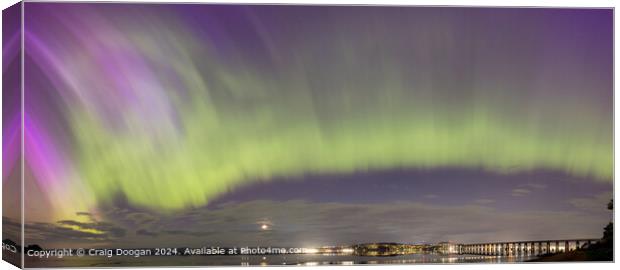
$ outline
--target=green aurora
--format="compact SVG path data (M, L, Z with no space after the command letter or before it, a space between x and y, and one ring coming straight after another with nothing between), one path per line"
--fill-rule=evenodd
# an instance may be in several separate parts
M191 87L191 97L174 105L179 109L180 131L141 128L118 130L108 128L98 120L79 113L73 122L78 139L81 173L100 201L110 200L121 191L131 203L158 209L175 209L206 204L211 199L238 186L277 177L298 176L303 174L348 173L360 170L454 167L479 168L508 173L515 171L542 169L560 170L572 174L594 177L602 181L610 181L612 174L612 147L608 123L593 121L598 117L582 112L569 113L570 108L580 104L555 103L562 118L551 116L554 108L547 108L544 116L528 111L501 107L508 98L476 102L474 106L456 106L426 103L416 95L427 92L409 86L397 78L326 78L324 85L336 85L324 96L317 96L298 72L290 71L292 80L270 84L262 76L244 81L231 81L225 88L234 96L215 100L206 87ZM130 126L143 126L139 117L124 116ZM353 64L342 69L355 69ZM381 74L394 74L387 70Z
M98 202L110 202L121 192L131 204L154 209L173 210L204 205L223 193L254 182L312 174L325 174L400 168L472 168L504 173L541 169L554 170L611 182L613 157L610 82L607 70L611 62L600 52L608 49L588 25L569 27L560 11L551 16L535 12L521 25L514 23L519 14L451 13L416 11L412 14L385 9L366 16L359 10L324 11L321 21L311 14L294 10L273 15L257 8L250 18L239 23L246 30L237 35L232 27L210 31L209 24L194 28L183 26L184 20L172 18L163 23L160 17L143 16L140 25L127 12L116 17L82 22L93 30L106 36L67 45L83 54L66 54L64 61L76 78L69 80L81 102L66 111L77 174ZM88 78L101 79L100 85L120 88L105 95L89 91L92 82ZM100 70L100 62L112 65L118 74ZM102 50L111 57L83 58ZM592 38L575 39L576 34L592 33ZM218 39L229 41L218 47ZM532 28L544 24L547 28Z

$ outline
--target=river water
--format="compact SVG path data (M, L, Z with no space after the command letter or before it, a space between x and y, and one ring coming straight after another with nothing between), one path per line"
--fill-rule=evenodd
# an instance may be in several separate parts
M426 254L415 254L385 257L372 257L341 255L320 255L299 254L295 255L282 255L248 256L237 255L221 256L198 256L184 257L180 256L166 257L158 257L152 256L135 258L131 257L114 257L110 258L92 257L71 257L47 259L28 258L26 262L26 267L95 267L168 266L223 266L282 265L304 265L308 266L319 265L347 265L370 264L442 264L465 263L510 263L527 261L536 257L510 256L452 255Z

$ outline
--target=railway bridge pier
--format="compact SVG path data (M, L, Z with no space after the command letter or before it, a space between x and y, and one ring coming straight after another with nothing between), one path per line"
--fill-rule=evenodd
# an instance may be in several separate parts
M534 256L551 253L557 253L570 251L580 249L599 241L599 239L571 239L567 240L552 240L530 241L499 242L491 243L456 244L455 243L451 253L482 255L511 256Z

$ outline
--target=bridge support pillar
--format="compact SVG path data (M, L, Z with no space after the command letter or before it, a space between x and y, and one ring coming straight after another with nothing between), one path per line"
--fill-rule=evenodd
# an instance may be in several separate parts
M598 240L581 239L577 240L566 240L544 241L505 242L495 243L462 244L458 244L456 252L460 254L485 255L490 256L539 256L545 254L567 252L580 249L588 245L595 244Z
M527 242L526 245L526 252L525 254L529 256L531 254L532 244L531 242Z

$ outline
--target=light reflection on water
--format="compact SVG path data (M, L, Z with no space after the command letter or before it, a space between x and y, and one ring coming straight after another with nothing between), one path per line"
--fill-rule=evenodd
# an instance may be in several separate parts
M415 254L385 257L370 257L341 255L337 256L304 254L306 255L278 255L256 256L200 256L184 257L180 256L166 257L143 257L139 258L127 257L101 258L91 258L85 257L81 258L73 257L61 259L35 260L27 260L27 267L74 267L89 266L93 267L154 266L233 266L237 265L246 266L260 265L264 266L273 265L299 265L303 266L336 265L377 264L435 264L470 263L500 263L521 262L536 258L534 257L519 257L468 255Z

